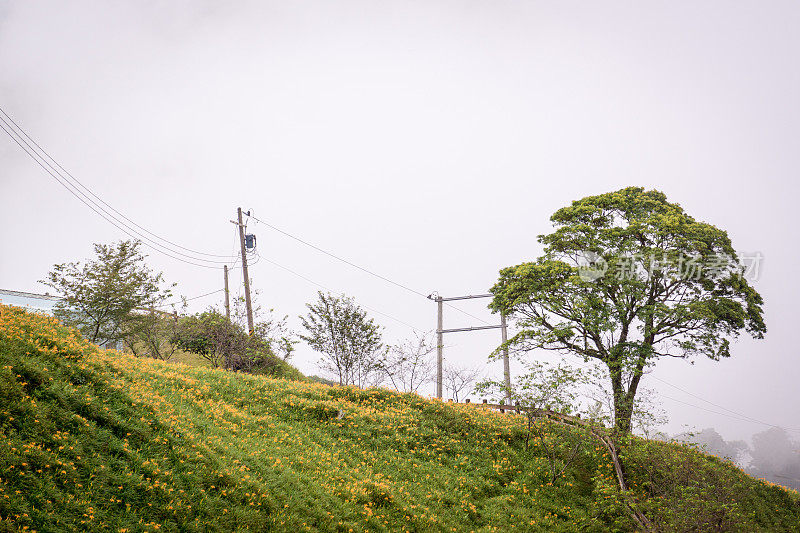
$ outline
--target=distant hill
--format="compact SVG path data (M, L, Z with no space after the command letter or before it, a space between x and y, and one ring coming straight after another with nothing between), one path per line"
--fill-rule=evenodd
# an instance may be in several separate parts
M526 418L376 389L367 390L269 378L142 359L97 348L51 318L0 305L0 531L264 531L634 531L626 505L636 505L663 531L800 531L800 495L750 477L731 464L682 446L634 440L622 457L633 489L624 497L619 493L606 451L577 430L549 424L526 445ZM565 468L553 483L552 472Z

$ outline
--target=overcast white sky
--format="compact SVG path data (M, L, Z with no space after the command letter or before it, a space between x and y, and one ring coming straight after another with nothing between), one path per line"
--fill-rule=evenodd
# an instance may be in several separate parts
M637 2L432 1L360 2L0 2L0 105L62 165L108 203L144 227L183 246L210 253L230 254L237 244L231 220L238 205L285 230L426 294L435 290L446 296L486 292L500 268L535 258L541 251L535 236L550 230L549 215L572 200L633 185L660 189L692 215L727 230L737 250L764 254L763 270L756 286L766 300L767 339L735 343L730 361L662 362L653 376L681 387L691 395L651 378L644 383L658 391L671 421L667 429L715 426L727 438L744 438L764 428L679 402L724 412L697 397L767 422L800 429L796 332L798 291L797 170L800 165L800 3L775 1ZM88 258L94 242L112 242L126 236L71 196L0 131L0 288L44 292L41 280L54 263ZM434 329L436 304L332 260L265 227L252 224L263 258L250 272L263 304L291 317L293 326L318 287L269 263L267 258L419 329ZM149 261L190 298L222 287L222 272L182 263L152 252ZM500 334L491 331L447 337L447 359L499 375L502 365L485 363ZM411 335L409 327L376 313L390 342ZM294 362L306 373L316 373L316 354L301 345ZM447 310L445 327L476 325L475 319ZM482 300L461 307L493 323ZM193 302L192 311L222 301L219 294ZM231 275L233 293L240 291L240 271Z

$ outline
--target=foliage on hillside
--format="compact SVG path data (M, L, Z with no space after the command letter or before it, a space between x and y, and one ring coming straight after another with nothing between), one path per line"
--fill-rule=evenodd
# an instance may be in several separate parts
M448 404L378 389L362 390L190 367L99 350L53 320L0 306L0 530L214 531L252 530L303 531L510 531L632 530L605 451L588 439L560 478L552 483L547 453L535 438L527 451L523 417L486 411L477 406ZM625 457L634 487L633 499L665 530L682 530L702 516L698 530L791 531L800 527L800 496L748 477L735 467L685 448L636 442ZM586 437L555 425L540 436L552 444Z
M215 368L220 366L228 370L293 379L304 379L300 373L285 361L275 354L275 346L281 344L288 345L287 355L291 353L292 348L291 341L274 337L268 329L270 324L258 323L254 332L248 334L241 325L213 308L204 312L181 318L176 326L175 332L169 341L175 343L179 348L198 354L209 362Z

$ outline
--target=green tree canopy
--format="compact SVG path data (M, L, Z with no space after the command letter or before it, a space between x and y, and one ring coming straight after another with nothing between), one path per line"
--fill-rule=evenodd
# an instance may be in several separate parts
M762 298L749 284L745 275L746 266L738 257L726 232L689 216L678 204L670 203L662 192L633 186L619 191L587 197L557 211L551 218L556 230L538 238L544 246L544 255L533 261L501 270L499 280L491 290L494 296L490 308L516 319L521 331L508 342L521 350L546 349L601 362L609 371L616 429L627 434L639 384L646 368L660 357L688 358L700 354L715 360L730 356L730 341L744 331L758 339L767 332L762 315Z
M248 359L248 355L256 350L256 342L244 330L239 324L233 322L217 310L212 308L204 312L180 318L174 341L181 349L200 355L209 361L213 367L223 366L230 369L237 369L235 364L241 360Z
M161 304L171 296L171 288L162 288L163 275L152 271L145 263L145 257L139 250L141 242L128 240L111 245L94 244L96 258L85 263L75 262L56 264L41 283L54 289L63 299L56 305L55 314L66 323L76 326L90 342L115 342L129 334L139 319L134 311L153 308Z
M275 354L272 346L278 341L268 336L269 332L263 323L255 328L254 334L248 334L242 324L233 321L217 309L212 307L203 312L183 317L179 320L172 341L181 349L198 354L210 362L214 368L221 366L228 370L261 374L294 376L299 374Z
M318 292L318 298L315 303L305 304L310 312L300 319L307 333L299 336L315 350L323 355L320 363L324 369L336 375L341 385L355 384L361 387L368 385L379 373L379 361L384 349L380 328L352 298Z

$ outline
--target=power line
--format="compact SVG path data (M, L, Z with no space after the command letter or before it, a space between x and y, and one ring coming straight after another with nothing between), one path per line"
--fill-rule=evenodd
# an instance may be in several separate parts
M200 252L180 245L156 234L138 224L106 202L64 168L7 113L0 107L2 125L0 127L28 155L44 170L70 193L105 220L130 237L141 239L145 245L171 258L196 266L215 269L222 268L218 265L235 263L236 259L224 261L195 256L179 251L159 242L159 240L177 248L199 255L210 257L230 257L222 255ZM310 243L256 217L251 216L257 221L295 240L348 265L419 296L427 297L423 293L365 268ZM481 318L448 304L449 307L483 322L488 323ZM134 227L152 236L154 240L137 231Z
M0 128L4 131L41 167L52 177L69 192L93 211L127 235L135 239L138 238L129 229L119 224L114 220L105 216L105 214L97 210L89 203L70 189L69 185L65 183L49 170L31 153L0 123ZM201 267L215 269L220 269L221 267L198 263L175 256L147 242L142 242L147 246L162 254L182 262ZM0 121L3 121L1 116Z
M197 266L209 268L219 268L221 267L198 263L194 261L216 264L226 264L231 262L192 256L169 247L145 236L124 222L120 218L129 219L101 199L71 175L21 129L1 107L0 111L9 121L0 116L0 128L30 157L44 170L69 192L97 214L132 238L140 238L144 244L169 257ZM109 208L105 209L88 195L80 190L75 184L75 182ZM154 234L131 221L136 226L162 240L180 248L184 248ZM46 157L35 150L34 144ZM108 209L118 214L119 218L111 213ZM14 124L19 131L15 130L10 124ZM48 158L56 165L49 163ZM56 167L61 168L63 175ZM176 257L177 254L185 258ZM29 143L25 138L30 139Z
M197 254L219 257L229 257L226 256L195 251L172 242L165 238L161 237L139 225L111 206L71 174L51 156L33 139L0 107L0 111L16 128L16 130L6 121L0 117L6 126L13 131L15 135L20 138L30 150L23 148L26 152L30 156L42 166L38 159L43 161L76 191L105 213L113 218L117 222L123 225L127 229L137 234L140 237L147 239L122 221L117 218L84 193L78 189L75 185L76 184L86 191L92 196L122 218L128 221L135 226L152 235L157 239L161 240L179 248L187 250ZM171 249L154 241L154 243L170 251L192 259L209 262L226 263L227 261L208 260L203 258L194 257ZM31 142L38 148L39 152L31 146ZM12 137L21 147L23 147L16 138ZM55 164L55 168L48 160L48 159ZM67 189L73 194L75 194L71 189Z
M329 288L295 271L290 268L257 254L259 258L300 278L312 284L329 292L339 292ZM408 327L416 333L424 331L400 319L388 314L371 307L363 305L366 309L395 321Z
M249 216L258 222L263 224L280 233L316 250L337 260L362 271L373 276L419 296L428 297L426 295L401 283L397 282L363 267L325 250L313 244L283 230L250 214Z
M89 188L76 178L60 164L44 149L32 138L26 132L11 116L0 107L0 111L16 128L22 135L35 145L38 150L57 166L63 173L85 190L93 197L112 211L133 225L157 239L161 240L181 249L197 254L212 257L227 258L228 260L231 256L201 252L182 246L158 235L138 224L106 202Z
M222 292L224 292L224 289L217 289L219 290L211 291L211 292L196 296L191 298L188 298L184 301L189 301L201 298Z
M656 380L685 393L708 404L732 414L727 416L734 415L744 421L761 424L772 427L781 427L784 429L794 431L800 431L800 428L788 428L768 423L733 410L705 399L689 391L671 383L655 376L651 375L649 376ZM702 409L700 406L694 406ZM675 401L681 401L679 400L672 399Z
M692 407L706 411L717 415L731 418L739 421L755 423L770 427L783 429L787 431L800 431L800 429L794 428L789 428L769 423L743 416L739 416L717 411L700 406L681 400L660 393L661 396L667 399ZM724 410L728 411L730 410L726 409Z
M252 266L260 262L261 258L260 254L256 253L255 252L256 259L254 262L250 263L249 262L249 266Z
M334 259L366 273L370 275L416 295L421 296L427 299L427 295L404 284L393 280L341 257L286 231L255 216L251 211L248 216L258 222L286 236ZM479 317L448 303L444 303L449 307L488 325L487 321Z
M214 291L196 296L189 298L179 300L181 301L167 303L154 307L157 308L168 307L170 306L194 300L222 292L224 292L224 289L219 289Z
M190 256L174 250L148 239L115 218L92 201L87 195L80 193L74 185L62 176L55 173L55 168L34 151L32 147L15 132L16 137L8 130L12 127L0 116L0 127L44 170L69 192L93 211L127 235L136 239L142 236L144 244L165 255L174 259L198 266L209 268L220 268L204 264L196 263L171 254L166 251L201 261L209 261Z
M443 304L450 308L460 312L481 322L488 325L491 323L486 320L470 313L448 302L444 301Z

